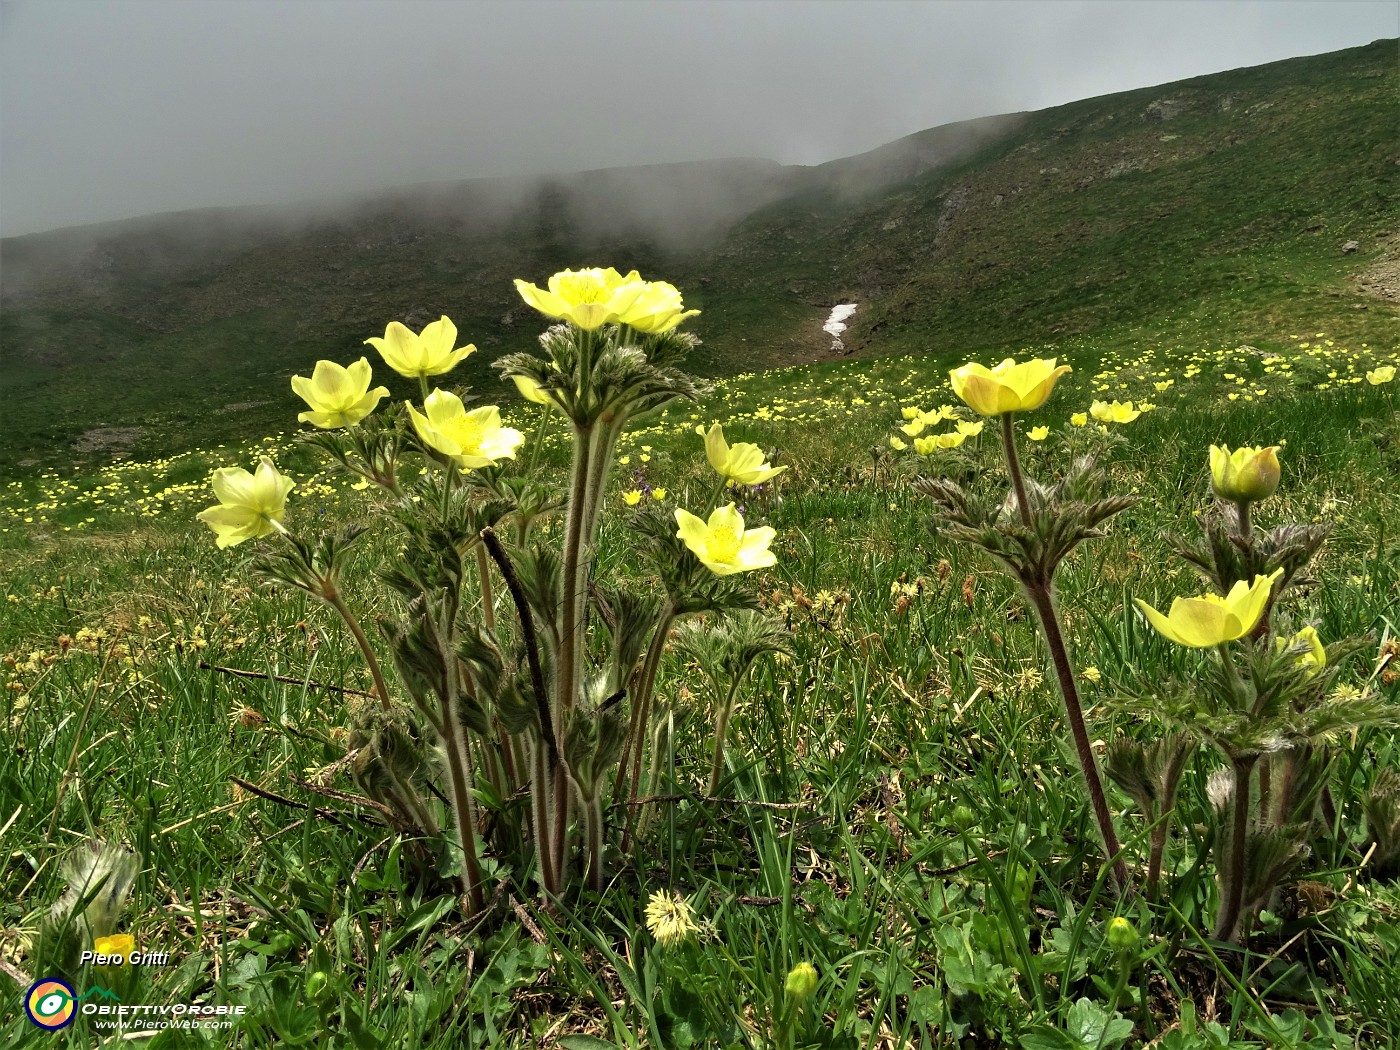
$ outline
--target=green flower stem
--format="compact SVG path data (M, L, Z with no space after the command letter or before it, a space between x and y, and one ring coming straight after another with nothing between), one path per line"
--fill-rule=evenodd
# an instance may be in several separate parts
M541 405L541 416L537 428L529 462L526 471L527 476L533 475L537 464L541 448L548 429L552 408L551 404Z
M1120 890L1131 892L1132 886L1126 865L1120 855L1121 851L1085 723L1080 698L1049 585L1039 583L1028 588L1028 594L1037 613L1056 671L1081 770L1103 841L1106 855L1112 862L1115 882Z
M656 678L672 625L677 617L677 610L668 602L658 619L643 663L638 692L633 701L629 731L619 763L614 786L614 799L624 798L622 788L626 785L626 800L633 801L639 796L642 756L650 731L651 708ZM638 807L628 806L627 810L621 848L624 855L628 852L634 827L639 815L636 811Z
M475 812L470 790L472 779L472 766L466 733L457 716L457 699L454 688L449 685L449 696L443 699L443 745L458 845L462 854L462 869L461 876L463 891L468 903L468 918L477 914L485 904L475 840Z
M426 413L426 402L430 393L428 382L425 374L420 373L418 376L421 394L425 406L424 410Z
M1231 758L1234 776L1233 795L1233 811L1230 850L1222 871L1222 898L1214 935L1218 940L1234 941L1237 935L1244 889L1246 847L1249 823L1250 795L1250 777L1258 755Z
M1150 847L1146 889L1149 897L1155 899L1158 892L1165 848L1169 835L1175 796L1190 748L1182 741L1176 747L1169 760L1163 781L1165 790L1159 802L1159 811L1154 815L1157 820L1150 834Z
M393 704L377 658L361 626L334 584L327 583L324 599L339 615L350 631L361 651L370 672L383 709L387 712L393 711Z
M1242 539L1248 539L1253 532L1251 516L1250 503L1247 499L1236 501L1238 530L1237 535Z
M528 745L530 753L530 790L531 820L542 886L546 894L557 895L562 887L554 863L554 852L550 844L550 830L553 824L550 792L552 788L543 740L537 740Z
M1035 609L1054 664L1081 771L1108 858L1113 866L1114 879L1119 889L1131 893L1132 887L1127 867L1120 855L1121 851L1083 716L1082 706L1053 598L1052 577L1025 582L1027 593ZM1008 470L1016 496L1023 524L1029 529L1035 527L1015 443L1014 412L1001 414L1001 432Z
M479 544L476 548L476 559L483 605L483 619L486 629L494 635L496 629L493 594L489 568L485 547Z
M1008 412L1000 415L1002 440L1008 469L1016 495L1022 521L1028 528L1032 526L1032 519L1023 476L1016 447L1014 425L1014 413Z
M590 889L600 894L605 890L605 871L604 818L600 797L596 794L583 800L582 815L585 833L585 850L584 861L586 878Z
M560 616L560 649L554 694L551 698L551 713L557 726L563 708L573 706L577 696L579 648L583 621L582 601L586 598L586 589L580 579L588 564L583 560L583 527L585 520L586 489L592 449L592 427L580 428L576 426L574 452L564 538L562 606Z
M734 681L717 715L715 729L715 737L711 768L707 794L711 796L717 795L724 768L724 754L726 743L728 724L733 712L738 688L742 676Z

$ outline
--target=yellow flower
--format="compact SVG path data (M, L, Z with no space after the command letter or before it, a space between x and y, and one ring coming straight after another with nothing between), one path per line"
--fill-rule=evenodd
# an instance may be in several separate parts
M924 430L927 423L921 414L915 416L909 423L902 425L899 429L908 436L912 437L916 437Z
M1139 417L1141 411L1134 409L1132 401L1120 402L1116 400L1110 403L1095 400L1090 407L1090 414L1095 419L1103 423L1128 423Z
M295 483L278 472L269 459L263 457L255 475L241 468L221 468L213 473L210 482L221 505L201 511L196 518L208 525L216 534L216 544L221 549L234 546L246 540L265 536L277 531L285 531L280 524L285 514L285 499Z
M624 502L629 506L637 506L641 499L642 493L640 489L633 489L623 493Z
M1042 425L1031 428L1027 435L1031 441L1044 441L1048 436L1050 427Z
M717 575L728 575L776 564L776 557L768 548L776 532L770 525L747 531L744 527L744 520L733 503L713 510L707 522L682 509L674 511L678 527L677 536L702 563Z
M118 934L109 936L93 938L93 952L98 955L111 957L116 956L121 956L121 963L111 963L115 965L124 964L136 947L134 937L126 934Z
M512 375L511 378L521 396L530 402L553 407L557 404L552 397L537 383L528 377L519 375Z
M1082 427L1088 424L1088 413L1080 412L1078 413L1073 413L1070 420L1071 424L1076 427Z
M1299 648L1306 646L1306 651L1297 655L1297 662L1306 668L1310 674L1316 674L1326 667L1326 652L1315 629L1311 626L1305 626L1290 639L1278 638L1275 642L1279 650Z
M291 379L292 390L310 406L311 411L299 413L297 419L323 429L337 428L357 423L372 412L382 398L389 395L388 389L382 386L369 390L372 372L366 357L362 357L347 368L328 360L318 360L310 379L295 374Z
M786 466L775 468L763 461L763 453L756 444L741 442L730 446L725 441L721 425L716 422L706 436L706 450L709 463L721 475L731 481L747 485L759 484L786 470Z
M966 440L967 434L954 432L916 439L914 445L917 453L923 455L931 455L935 450L954 448L958 447Z
M652 495L655 500L660 501L664 501L667 496L667 489L660 487L652 488Z
M990 416L1010 412L1034 410L1046 401L1059 377L1072 369L1067 365L1056 367L1056 359L1033 359L1019 364L1008 358L991 370L974 362L950 371L950 381L955 394L979 414Z
M1366 373L1366 379L1372 385L1380 385L1390 382L1395 378L1396 370L1395 366L1385 365Z
M425 326L421 333L416 334L398 321L391 322L387 327L383 338L372 337L364 341L377 349L385 361L393 370L406 377L413 378L444 374L477 349L473 344L453 350L457 335L456 326L444 315L438 320Z
M564 270L549 277L547 290L519 279L515 279L515 286L526 303L549 317L565 320L585 330L593 330L608 322L626 324L640 331L652 333L667 331L699 311L684 312L680 293L669 283L643 281L635 270L623 276L614 269L589 268L576 271Z
M1175 598L1168 614L1164 616L1141 599L1134 600L1155 629L1170 640L1187 647L1207 647L1238 639L1246 635L1257 625L1265 610L1273 583L1284 571L1279 569L1269 576L1256 576L1251 586L1242 581L1237 582L1225 597L1210 593L1190 598Z
M979 435L982 431L984 427L984 422L980 420L971 422L961 421L957 423L956 427L957 433L965 437Z
M619 313L618 322L645 333L656 333L668 331L686 319L699 314L698 310L684 311L681 293L668 282L639 282L643 287L630 306ZM623 298L631 290L628 285L618 292L618 298Z
M644 915L648 929L660 944L668 947L682 942L699 928L694 919L692 909L684 898L661 890L651 895Z
M917 418L921 415L921 410L913 406L906 406L901 409L902 418L906 420L913 420Z
M425 414L419 413L411 403L406 403L414 428L425 444L451 458L464 468L476 468L494 465L499 459L514 458L515 450L525 441L522 432L501 425L499 411L496 406L487 406L467 412L460 398L447 391L436 389L426 399L424 405Z
M907 449L908 445L902 440L896 436L891 436L889 439L889 445L898 452Z
M1240 447L1232 453L1228 447L1211 445L1209 459L1214 491L1221 499L1233 501L1255 501L1268 498L1276 491L1280 480L1280 467L1276 455L1279 446L1257 447Z

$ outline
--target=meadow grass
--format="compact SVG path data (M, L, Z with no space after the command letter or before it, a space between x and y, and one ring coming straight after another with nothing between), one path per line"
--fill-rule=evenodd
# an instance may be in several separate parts
M0 619L7 745L0 757L3 1043L89 1047L100 1038L85 1018L56 1036L32 1029L19 1006L27 947L60 886L60 856L86 835L125 841L142 863L123 929L172 964L141 973L128 1001L238 1003L249 1011L230 1033L164 1032L151 1045L418 1047L958 1046L1113 1047L1387 1046L1400 1025L1400 892L1366 868L1360 800L1382 770L1400 768L1392 734L1365 730L1344 751L1333 783L1340 835L1318 847L1298 884L1243 948L1209 939L1216 886L1204 836L1209 757L1187 768L1162 900L1120 899L1110 888L1052 683L1025 600L985 556L930 532L931 505L908 485L915 473L999 476L992 429L957 452L923 459L889 449L901 406L951 403L944 359L888 357L735 377L702 401L644 419L623 441L609 506L642 481L667 488L666 505L697 507L714 487L695 428L723 421L728 437L775 447L790 470L745 508L777 529L777 565L756 577L766 610L789 625L793 656L764 664L740 696L719 799L701 798L710 758L709 699L696 668L668 654L659 689L677 713L653 816L635 863L617 855L605 893L578 892L551 914L502 868L491 869L497 910L466 924L453 897L367 809L313 793L304 784L355 790L341 771L348 707L372 684L344 627L318 604L253 584L246 547L220 553L192 514L210 503L208 470L270 454L295 479L290 526L363 517L373 503L284 434L249 446L209 449L72 476L56 470L10 483L0 499L7 596ZM1316 583L1293 598L1290 612L1329 639L1370 631L1377 637L1346 681L1360 686L1400 621L1397 387L1363 381L1396 352L1302 331L1284 348L1143 342L1130 351L1084 339L1034 350L1076 366L1028 424L1050 425L1050 438L1024 447L1029 473L1049 477L1090 441L1102 442L1115 488L1143 497L1060 571L1059 595L1096 741L1152 731L1114 712L1114 683L1183 667L1187 657L1147 629L1130 598L1163 604L1202 589L1161 537L1188 527L1210 500L1205 451L1211 442L1283 444L1284 484L1260 519L1332 524ZM671 948L657 944L642 919L648 896L663 889L685 895L703 921L701 934ZM347 577L347 600L369 614L382 599L367 574L395 540L376 517ZM1094 398L1150 400L1159 406L1104 438L1068 422ZM635 575L621 513L603 522L598 574ZM1147 833L1116 789L1111 799L1132 868L1145 864ZM789 970L805 960L819 975L813 996L800 1006L783 992ZM1130 958L1105 943L1112 916L1127 916L1143 936ZM562 441L551 441L544 462L563 467Z

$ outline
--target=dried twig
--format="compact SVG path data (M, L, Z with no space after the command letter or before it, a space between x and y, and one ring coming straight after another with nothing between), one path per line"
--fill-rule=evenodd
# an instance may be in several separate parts
M200 660L198 668L244 678L267 680L359 696L380 699L377 693L299 678L252 671L211 664Z

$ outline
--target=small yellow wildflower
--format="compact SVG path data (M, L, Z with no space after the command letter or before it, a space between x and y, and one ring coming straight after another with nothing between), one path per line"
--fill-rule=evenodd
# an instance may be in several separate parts
M647 928L662 946L670 947L681 943L700 928L694 919L691 907L682 896L659 891L651 895L645 914Z

